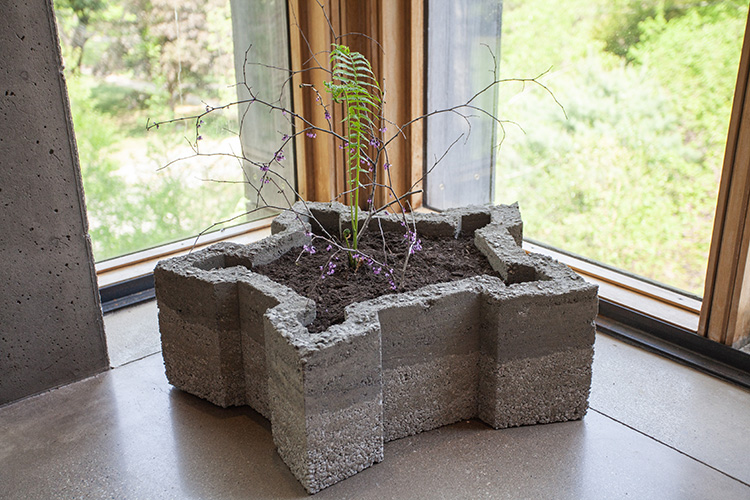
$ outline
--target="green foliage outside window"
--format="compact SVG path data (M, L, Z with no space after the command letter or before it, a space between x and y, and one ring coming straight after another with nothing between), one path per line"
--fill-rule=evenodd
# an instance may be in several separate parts
M225 0L182 0L179 5L167 0L54 0L81 166L91 234L95 257L99 261L195 235L219 220L230 218L244 210L244 195L241 170L236 163L205 163L162 169L173 158L192 154L187 139L193 132L182 126L174 126L158 135L145 133L148 117L188 114L204 107L203 101L215 104L235 99L232 33L229 3ZM204 128L204 150L240 148L235 133L237 120L236 112L212 119Z
M545 81L566 109L568 119L535 95L535 89L503 95L501 111L523 125L526 134L512 133L500 151L497 168L497 202L521 201L526 236L699 295L702 290L726 137L748 4L735 1L704 3L681 1L657 1L563 0L552 8L548 0L505 1L504 7L501 72L505 76L538 72L553 67Z

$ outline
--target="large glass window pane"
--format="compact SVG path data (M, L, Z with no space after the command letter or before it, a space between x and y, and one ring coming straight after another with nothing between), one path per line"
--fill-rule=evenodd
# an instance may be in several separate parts
M196 132L195 120L162 125L158 130L145 131L147 120L167 120L202 113L206 108L237 101L238 92L233 42L232 9L228 0L54 0L82 172L95 259L99 261L195 235L222 220L235 224L248 220L242 214L248 210L242 163L235 157L242 153L237 106L209 114ZM265 24L263 17L244 15L246 23ZM265 13L271 25L280 13ZM287 32L281 29L274 34L283 41ZM268 43L256 47L255 55L264 48ZM188 159L170 164L179 157ZM249 2L236 2L239 7ZM241 59L237 71L241 75Z
M291 136L293 132L291 121L285 113L270 113L267 107L249 102L252 96L285 109L292 109L291 97L290 58L286 4L285 0L231 0L234 35L235 65L238 83L237 97L243 104L239 106L239 130L242 146L246 202L246 209L250 218L255 219L277 213L279 208L285 208L295 201L295 168L296 158L292 141L284 151L284 159L275 162L274 170L288 182L273 177L274 184L264 187L259 198L263 172L255 165L268 162L282 145L284 136ZM278 207L270 209L261 207Z
M492 84L500 48L500 36L502 3L495 0L428 0L427 31L427 111L431 112L467 103L473 96ZM490 202L493 195L493 167L496 150L492 146L496 133L496 123L481 116L474 109L462 108L450 113L438 114L428 118L426 130L426 167L429 173L425 182L425 202L430 208L439 209ZM497 96L496 88L492 88L470 103L488 111L495 108Z
M682 0L507 0L503 2L501 73L503 77L534 76L549 70L541 79L564 105L567 117L540 88L506 86L501 89L499 114L522 125L525 132L510 127L496 164L495 202L520 202L528 237L695 294L702 294L718 185L748 5L744 0L701 2Z

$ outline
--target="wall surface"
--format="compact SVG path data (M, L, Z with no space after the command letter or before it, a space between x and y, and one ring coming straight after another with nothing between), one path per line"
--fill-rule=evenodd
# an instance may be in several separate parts
M83 378L107 369L109 365L86 217L81 180L52 8L50 0L4 1L0 23L0 155L0 325L0 405L5 403Z

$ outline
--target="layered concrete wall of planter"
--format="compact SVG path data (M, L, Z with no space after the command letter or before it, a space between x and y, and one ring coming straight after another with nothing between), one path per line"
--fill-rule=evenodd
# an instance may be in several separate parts
M314 493L382 460L385 442L475 417L496 428L581 419L588 407L598 290L563 265L541 255L528 255L521 249L522 223L517 206L460 208L440 214L415 214L417 233L451 236L461 233L474 233L475 243L501 277L481 276L450 283L430 285L414 292L388 295L347 307L345 322L320 333L310 333L306 328L315 318L315 303L251 270L309 242L310 230L336 234L350 222L347 208L337 204L296 204L293 212L282 213L273 223L273 236L250 246L222 243L203 251L161 262L155 272L163 353L168 379L172 385L221 406L249 405L270 420L277 451L308 492ZM385 217L382 226L404 231L396 218ZM304 213L312 213L322 227Z

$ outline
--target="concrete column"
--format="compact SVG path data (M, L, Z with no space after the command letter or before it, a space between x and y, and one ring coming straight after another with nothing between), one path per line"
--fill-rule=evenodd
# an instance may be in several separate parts
M105 371L109 365L91 247L88 234L84 198L52 6L49 0L29 0L21 2L4 2L0 19L0 165L0 328L0 405Z

